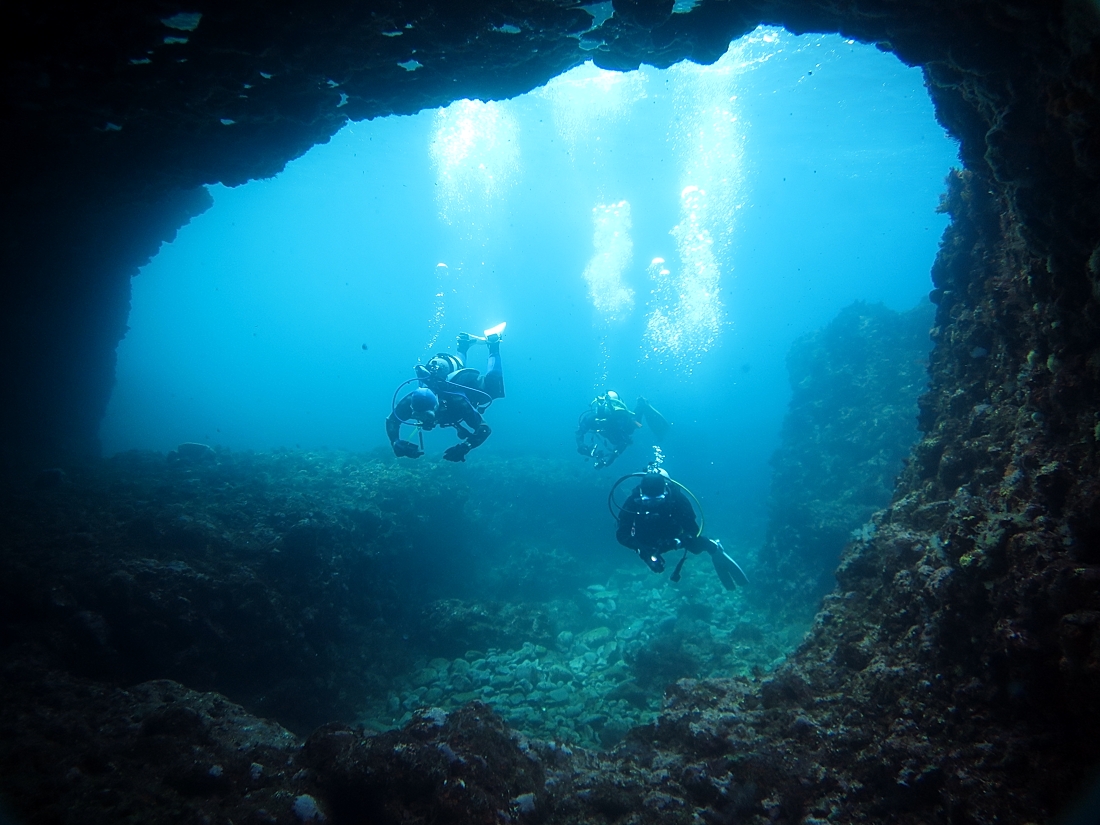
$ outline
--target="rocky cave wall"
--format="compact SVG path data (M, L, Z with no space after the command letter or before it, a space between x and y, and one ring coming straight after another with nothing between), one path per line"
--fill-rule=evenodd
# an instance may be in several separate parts
M833 590L840 553L853 534L866 535L870 516L890 503L903 462L918 437L916 407L927 386L927 355L935 307L925 300L905 314L879 304L853 303L826 326L795 341L786 359L792 394L782 430L781 444L773 455L768 525L754 597L775 614L791 609L798 613L815 612L822 596Z
M837 575L839 582L800 653L764 684L679 684L659 724L628 742L612 760L560 782L560 821L609 821L636 809L659 821L804 820L842 815L846 821L1037 822L1059 809L1098 758L1095 697L1100 689L1100 336L1100 53L1096 4L1088 2L703 1L687 14L672 14L672 0L614 0L614 15L593 29L594 15L570 3L490 1L478 3L218 3L139 2L80 8L54 3L10 3L3 36L6 88L3 254L3 457L7 468L95 451L95 431L111 388L115 346L125 328L130 277L179 226L209 203L200 186L270 175L347 121L421 109L465 96L502 97L525 91L587 58L609 68L718 58L730 40L762 22L801 31L840 32L923 66L939 119L960 141L965 170L952 177L944 205L954 218L933 271L937 309L929 393L922 402L922 433L890 507L875 517L876 532L849 546ZM397 65L416 56L415 72Z

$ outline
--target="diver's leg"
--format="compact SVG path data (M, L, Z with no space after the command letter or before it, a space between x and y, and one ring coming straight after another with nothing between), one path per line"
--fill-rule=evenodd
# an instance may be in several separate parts
M693 554L699 554L703 552L711 553L714 549L714 544L711 539L701 536L687 536L681 540L684 547Z
M456 342L456 348L459 355L463 361L463 366L468 366L468 350L476 343L486 343L486 338L466 332L461 332L457 335Z
M635 408L635 417L638 422L645 420L652 432L656 435L658 439L663 438L667 433L670 427L670 422L649 403L644 397L640 397L637 402Z
M468 351L476 340L467 333L460 333L457 338L457 352L465 367L468 363Z
M493 399L505 397L503 374L500 353L500 341L498 336L490 336L488 343L489 352L488 363L488 368L481 381L482 389Z

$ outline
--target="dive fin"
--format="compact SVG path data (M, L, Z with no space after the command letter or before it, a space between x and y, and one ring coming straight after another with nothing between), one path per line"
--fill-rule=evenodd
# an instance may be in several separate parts
M502 322L495 326L485 330L483 334L486 338L493 335L501 336L506 327L506 322Z
M711 557L716 572L723 586L728 590L733 591L738 584L748 586L748 579L738 564L726 554L721 548L716 546L711 553Z
M666 418L657 411L650 403L643 398L638 400L646 422L658 439L663 438L667 433L671 425Z

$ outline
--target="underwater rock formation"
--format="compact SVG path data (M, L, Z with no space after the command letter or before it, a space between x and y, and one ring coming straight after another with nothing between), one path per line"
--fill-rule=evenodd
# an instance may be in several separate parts
M8 488L0 521L5 541L0 557L0 637L8 650L31 651L57 668L122 685L165 677L199 690L215 690L304 734L320 723L353 716L370 695L384 696L394 676L411 670L417 656L462 655L474 647L552 641L557 631L551 613L505 596L523 591L521 574L509 575L516 548L500 534L524 534L521 523L482 519L481 488L445 465L410 469L392 461L340 454L203 452L193 449L168 454L134 452L76 467L57 485ZM509 493L494 493L495 500L519 504L503 512L528 513L544 507L545 538L527 545L554 557L550 542L573 521L554 503L587 489L602 498L598 482L572 463L557 472L545 465L514 462L484 471L498 480L513 478ZM571 556L563 566L605 576L611 561ZM524 471L534 480L522 487L514 479ZM551 582L568 593L569 575Z
M702 821L1042 822L1071 807L1100 760L1100 719L1096 711L1100 583L1097 537L1100 383L1093 378L1099 362L1094 330L1069 316L1068 307L1050 299L1048 257L1038 257L1003 217L1005 204L989 195L988 183L965 171L953 176L944 205L953 218L933 271L937 308L930 391L920 399L922 437L903 472L892 505L873 516L874 529L847 547L836 575L838 581L799 651L756 685L736 680L681 681L670 691L668 707L652 725L631 734L602 770L602 783L617 788L616 811L644 811L658 804L671 813L663 821Z
M781 435L781 444L772 458L773 474L769 502L769 524L755 595L775 608L807 610L835 585L833 576L843 548L855 532L863 536L870 515L890 503L902 465L917 437L917 402L927 385L927 357L935 307L926 302L906 313L897 313L881 305L852 304L825 328L796 341L786 359L793 394Z
M494 823L513 821L535 821L540 808L538 797L544 792L545 774L536 751L525 741L515 736L489 708L473 701L450 715L437 708L426 709L400 730L365 737L361 731L333 726L322 727L307 740L302 757L318 777L326 808L335 823L368 822L381 825L414 822Z
M937 312L928 392L921 404L921 434L891 506L874 518L876 533L848 547L837 581L800 652L770 677L679 682L661 716L606 755L583 754L552 777L558 790L545 821L724 822L1028 822L1048 820L1064 806L1100 757L1096 704L1100 655L1100 423L1100 51L1096 5L1082 0L1056 2L828 0L703 1L687 13L664 16L667 3L621 2L597 29L585 8L553 2L314 4L225 2L206 10L143 2L90 6L20 0L5 10L4 208L0 239L4 278L2 459L8 468L64 466L57 456L95 453L95 430L109 394L115 347L124 329L131 274L209 201L201 185L269 176L347 121L442 104L456 98L515 95L590 57L608 69L716 58L733 38L764 21L798 31L838 31L923 67L940 122L960 140L964 169L952 178L945 206L953 218L933 272ZM111 667L109 621L100 609L67 607L72 581L57 586L32 557L19 557L4 602L4 650L45 651L71 667ZM26 809L75 799L63 812L45 808L38 821L60 821L77 809L90 821L119 821L110 794L54 795L56 754L26 762L7 791ZM313 521L307 504L287 526L286 570L338 555L343 533ZM121 557L117 581L149 618L169 602L182 622L201 574L157 567L178 579L169 590L125 589L143 572ZM60 509L66 532L43 534L42 549L78 557L88 546L83 511ZM218 547L216 522L160 524L148 528L188 548ZM30 731L52 695L38 688L5 708L5 730ZM275 822L314 816L328 804L323 790L285 789L290 810L264 809ZM71 778L98 777L97 790L141 765L111 760L108 748ZM175 797L150 793L134 799L135 818L171 820ZM5 672L5 691L47 683L52 666ZM234 803L215 795L201 809L213 822L231 819ZM218 635L218 626L185 625L175 633ZM98 690L77 690L88 718ZM43 635L22 624L30 617L49 626ZM119 703L104 715L117 723L127 714ZM402 68L415 46L419 68ZM260 611L280 622L277 604Z
M19 800L18 822L110 823L157 820L167 822L224 821L226 817L249 822L296 823L292 808L296 797L313 789L293 761L302 743L292 734L271 722L252 716L217 694L197 693L167 679L139 684L125 690L77 678L60 671L42 671L34 661L8 661L4 663L0 685L0 770L4 777L5 795ZM0 804L0 817L16 814Z
M472 699L488 703L515 728L534 736L608 746L657 709L664 684L681 676L716 676L767 668L792 647L804 628L769 627L735 598L722 598L706 567L689 566L678 589L662 588L613 541L606 512L569 501L603 502L604 484L573 459L488 459L460 470L446 463L409 465L384 457L318 452L236 453L194 445L167 454L133 452L75 467L58 480L8 491L0 525L7 542L0 553L0 637L8 654L60 671L123 686L160 677L217 692L304 735L323 721L358 719L379 730L406 723L416 710L430 704L451 712ZM547 595L536 599L525 568L533 566ZM540 535L530 536L531 516L539 518Z

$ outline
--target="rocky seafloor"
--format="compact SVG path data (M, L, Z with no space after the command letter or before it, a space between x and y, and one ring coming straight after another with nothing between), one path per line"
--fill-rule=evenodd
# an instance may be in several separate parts
M130 453L55 475L43 474L34 486L8 499L2 567L5 648L40 655L83 676L122 684L167 677L202 690L216 690L301 732L330 719L358 720L377 730L402 724L423 706L451 709L474 699L490 705L518 730L540 738L590 746L612 746L630 726L650 720L660 704L663 687L681 677L762 674L798 642L806 627L777 626L715 581L708 565L689 564L678 586L653 575L613 541L613 523L602 505L605 482L569 463L488 460L457 470L445 464L401 465L388 458L333 452L236 453L192 448L192 453ZM586 499L597 506L591 525L557 502ZM536 539L525 539L523 553L503 537L528 535L532 518L541 525ZM490 504L477 490L511 490Z
M564 751L615 747L632 728L655 721L667 686L680 678L731 677L749 682L760 679L800 641L806 626L779 626L716 582L708 564L688 564L678 586L650 573L612 539L613 523L603 506L606 480L571 462L481 459L476 465L401 464L388 457L332 452L239 453L188 444L169 454L138 452L42 474L7 496L0 563L0 636L5 656L0 756L3 791L31 821L84 821L82 795L94 787L101 822L174 809L185 819L232 787L269 813L280 805L264 790L277 780L308 791L310 783L283 763L301 758L299 736L333 719L364 733L414 727L480 708L510 737L526 737ZM169 784L159 797L135 801L130 783L148 784L153 773ZM537 539L529 538L531 518L541 524ZM292 812L298 793L280 806ZM595 510L591 523L576 514Z
M475 699L487 703L514 728L537 738L597 748L616 745L631 726L653 722L662 703L665 686L681 678L720 677L757 678L779 663L803 636L806 625L779 626L709 579L674 588L650 583L648 571L613 574L609 585L591 584L583 594L591 602L598 625L581 631L561 630L549 645L526 642L519 648L470 650L460 659L432 658L410 675L398 678L384 705L372 703L363 719L370 726L403 724L425 705L451 708ZM548 606L552 617L559 605Z

